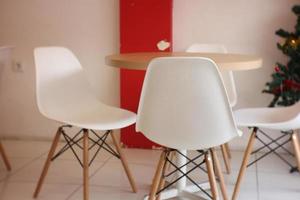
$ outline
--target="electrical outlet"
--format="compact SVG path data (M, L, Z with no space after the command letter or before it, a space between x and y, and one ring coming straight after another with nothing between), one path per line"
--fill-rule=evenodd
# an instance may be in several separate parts
M13 72L18 73L23 73L24 71L24 70L23 66L21 62L13 62L12 69Z

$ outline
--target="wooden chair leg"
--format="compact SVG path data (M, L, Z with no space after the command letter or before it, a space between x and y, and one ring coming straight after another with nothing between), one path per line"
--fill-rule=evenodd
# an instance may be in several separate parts
M151 189L148 200L155 200L156 196L156 192L158 191L159 186L162 176L163 169L165 164L165 159L166 153L164 150L161 154L157 167L153 180L152 187L151 185Z
M89 133L87 129L84 129L83 132L83 198L84 200L88 200L89 198Z
M216 182L216 178L214 173L212 159L208 153L206 153L205 156L205 161L207 169L209 181L210 186L212 194L213 200L217 200L218 198L218 191Z
M247 147L245 151L244 156L241 167L239 172L238 177L234 190L232 198L232 200L236 200L237 198L238 193L240 189L240 187L241 181L244 175L250 155L251 154L254 143L257 130L257 128L254 128L249 140Z
M229 159L225 145L223 145L225 144L221 145L221 149L225 165L227 174L230 174L231 172L230 159Z
M294 149L296 159L298 168L299 172L300 170L300 148L298 136L296 131L294 131L292 135L292 142Z
M45 178L49 168L51 161L52 158L54 154L59 141L62 129L61 127L59 128L58 128L57 132L53 141L49 152L48 155L47 159L44 165L44 167L38 182L33 196L34 198L38 198L37 197L40 191Z
M220 186L223 198L223 200L227 200L228 199L227 190L225 184L224 178L222 173L219 160L216 152L214 148L213 148L209 151L211 151L213 162L215 166L216 174L218 177L220 182Z
M176 155L176 151L171 151L169 157L170 161L173 162ZM169 171L171 168L173 166L168 163L168 166L166 170Z
M137 191L137 190L134 179L133 180L133 176L132 176L130 171L126 160L122 150L119 143L118 142L116 138L116 137L113 132L111 132L111 136L114 144L118 153L119 153L121 161L128 178L132 188L133 192L136 193Z
M228 143L223 144L225 145L226 151L229 159L233 158L232 157L230 148Z
M170 166L171 166L169 162L165 162L163 166L163 168L159 184L157 191L159 191L164 188L166 182L164 177L163 176L165 173L166 175L166 172L170 170ZM169 153L169 157L171 161L173 160L175 153L175 151L173 151ZM160 200L160 195L161 194L157 195L156 200Z
M1 141L0 143L0 153L2 157L7 170L10 171L11 171L11 166L7 156L5 152L4 147L3 148Z

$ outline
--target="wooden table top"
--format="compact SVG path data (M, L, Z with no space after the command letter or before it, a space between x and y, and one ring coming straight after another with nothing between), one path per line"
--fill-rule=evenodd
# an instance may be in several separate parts
M105 57L105 62L107 65L119 68L127 69L142 70L146 70L149 63L152 59L159 57L204 57L212 59L219 67L225 70L247 70L254 69L258 68L262 66L262 58L257 56L236 54L232 54L228 53L224 54L218 53L201 53L179 52L143 52L139 53L129 53L110 55Z

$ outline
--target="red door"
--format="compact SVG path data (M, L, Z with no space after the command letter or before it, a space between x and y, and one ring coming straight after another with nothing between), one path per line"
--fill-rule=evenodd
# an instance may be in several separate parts
M165 40L172 43L172 16L173 0L120 0L120 53L141 52L152 52L159 51L156 45L160 41ZM121 107L132 111L137 112L140 95L145 73L144 71L121 69L120 75ZM131 126L121 130L121 141L126 147L143 148L151 148L156 145L148 140L140 133L135 132L135 125ZM171 47L164 51L171 51L173 47Z

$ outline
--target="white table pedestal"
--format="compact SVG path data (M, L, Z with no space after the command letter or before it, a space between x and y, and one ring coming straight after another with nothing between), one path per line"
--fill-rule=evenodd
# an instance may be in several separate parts
M160 199L162 200L166 200L172 198L178 197L178 199L187 200L193 200L206 199L196 194L195 193L200 191L198 187L194 185L187 186L187 178L183 177L176 183L176 187L164 191L160 193ZM177 161L176 159L177 166L182 166L187 162L186 158L179 154L177 154ZM203 182L205 183L200 183L199 186L205 190L210 189L210 186L208 182ZM187 166L181 167L181 171L185 173L187 172ZM183 155L187 155L187 150L180 150L180 151ZM177 177L178 177L182 176L182 172L177 172ZM144 200L148 200L149 195L148 197L147 195L144 199Z

